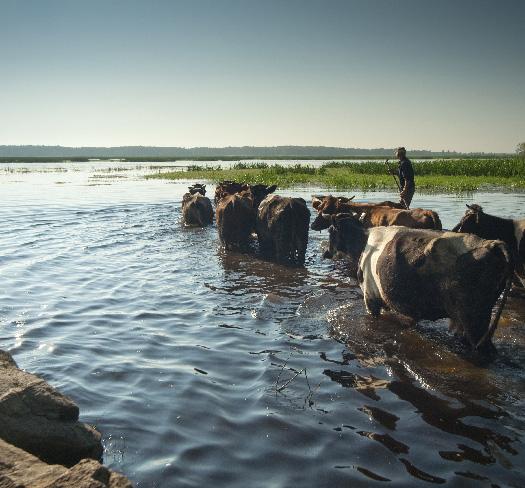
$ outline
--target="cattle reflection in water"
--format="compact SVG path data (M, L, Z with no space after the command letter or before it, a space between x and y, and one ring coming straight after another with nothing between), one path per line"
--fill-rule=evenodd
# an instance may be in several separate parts
M439 436L431 433L428 456L435 448L443 461L465 462L474 466L474 470L459 469L457 473L476 473L475 466L492 466L494 473L507 479L510 486L519 486L521 454L519 429L514 433L512 426L521 415L520 403L525 393L525 333L522 319L525 308L524 300L511 298L495 337L499 352L497 359L484 365L476 364L443 328L424 322L415 327L402 326L395 317L387 315L376 318L367 315L362 301L352 300L330 311L327 316L331 337L346 345L339 358L320 355L327 362L323 374L331 381L360 393L364 397L361 411L382 428L379 432L361 431L357 433L382 444L397 455L411 476L424 479L432 474L414 467L406 457L403 446L410 448L414 438L428 431L429 426L457 438L456 449L439 447Z
M286 268L277 263L268 262L253 256L233 252L229 252L219 249L217 256L224 271L224 291L230 293L271 293L282 296L299 298L304 296L311 287L310 280L312 275L306 268Z

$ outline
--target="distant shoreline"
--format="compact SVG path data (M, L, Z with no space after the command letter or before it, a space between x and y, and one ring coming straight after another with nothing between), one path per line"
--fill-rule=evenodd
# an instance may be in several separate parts
M318 161L357 161L361 160L374 161L387 159L386 155L361 155L341 156L325 155L305 156L301 155L281 156L256 156L243 155L239 156L199 156L195 157L185 156L159 157L85 157L71 156L49 157L38 157L28 156L20 157L0 156L0 163L48 163L88 162L92 163L103 162L157 162L196 161L200 162L207 161L213 162L222 161ZM508 159L509 155L500 155L496 156L492 155L481 156L477 155L461 155L461 159L479 160L486 159ZM417 156L412 156L413 159L422 160L457 160L459 156L439 156L435 155L429 156Z

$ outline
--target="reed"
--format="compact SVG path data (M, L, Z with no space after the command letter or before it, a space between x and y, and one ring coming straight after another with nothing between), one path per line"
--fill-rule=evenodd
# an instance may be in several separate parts
M461 159L451 160L447 159L415 162L413 164L416 175L438 175L461 176L487 176L511 178L525 175L525 159L516 157L514 158L474 159ZM360 163L349 161L337 162L333 161L324 166L328 168L343 168L354 173L361 174L385 174L385 163L374 161L368 161ZM392 162L388 165L395 168L396 162Z
M206 168L196 165L185 171L167 172L149 176L151 178L198 180L213 182L228 179L249 183L276 184L282 188L312 186L336 190L356 189L369 190L396 189L395 184L391 176L387 174L385 164L377 161L357 162L346 161L328 163L320 167L298 164L287 166L277 164L271 165L264 163L237 163L229 169L213 168ZM438 192L469 192L483 189L506 188L516 190L525 190L525 160L516 158L480 160L465 159L457 160L439 160L414 163L417 191Z

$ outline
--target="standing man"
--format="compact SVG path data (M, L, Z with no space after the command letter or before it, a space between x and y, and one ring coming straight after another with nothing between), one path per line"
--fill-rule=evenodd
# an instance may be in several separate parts
M406 156L406 150L403 146L396 149L395 156L399 160L398 173L400 184L401 193L400 194L401 203L405 205L407 209L408 209L412 200L415 190L414 172L411 161Z

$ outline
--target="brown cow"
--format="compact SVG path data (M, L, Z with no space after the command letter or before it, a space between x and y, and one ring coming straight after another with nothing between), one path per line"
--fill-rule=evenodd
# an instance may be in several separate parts
M327 196L317 195L319 196L313 196L312 201L313 207L320 213L326 213L330 214L343 213L353 211L357 207L367 207L371 205L389 207L391 208L406 209L402 204L390 201L384 201L376 203L368 202L353 202L355 195L351 197L343 197L341 196L335 197L331 195Z
M310 227L314 230L321 230L330 227L330 221L326 214L346 213L357 214L365 227L370 227L399 225L414 228L442 230L442 225L437 213L431 210L419 209L405 210L374 204L348 202L343 202L331 196L329 196L320 201L314 197L314 207L318 210L319 214Z
M282 197L277 195L272 195L265 198L261 203L258 209L256 228L261 253L273 257L278 261L303 265L308 241L308 231L310 216L305 200L301 198Z
M217 226L220 240L227 250L233 250L246 251L249 246L251 233L255 226L256 216L256 211L254 208L254 198L251 190L246 190L239 193L224 196L218 203L216 209L216 214Z
M228 195L232 195L249 189L248 185L243 183L239 183L234 181L226 180L221 182L216 186L215 193L214 201L216 205L218 204L221 199Z
M227 250L247 250L249 243L251 233L255 231L257 210L260 203L266 196L274 191L277 187L276 185L268 186L260 184L252 185L243 184L231 181L226 181L219 184L216 189L215 198L217 199L216 210L217 225L221 241Z
M217 206L220 200L226 196L248 190L251 190L254 200L254 208L257 208L263 199L269 194L274 192L277 187L276 185L268 186L261 184L250 185L245 183L241 183L229 180L227 180L219 183L216 188L214 201Z
M202 227L213 224L213 210L210 199L205 196L206 191L205 189L206 185L200 184L196 184L189 187L189 193L183 194L182 209L183 220L185 225Z

